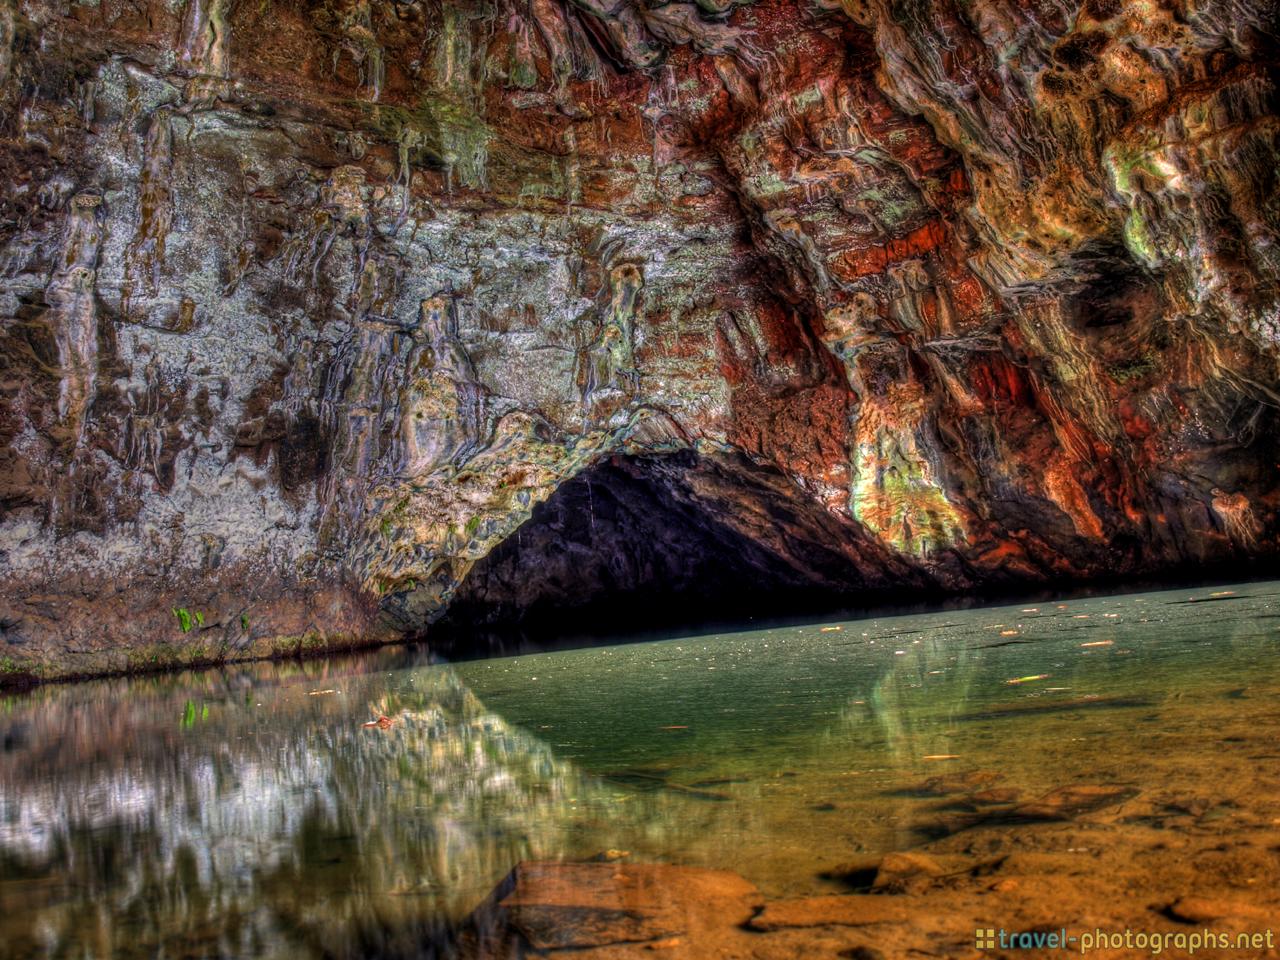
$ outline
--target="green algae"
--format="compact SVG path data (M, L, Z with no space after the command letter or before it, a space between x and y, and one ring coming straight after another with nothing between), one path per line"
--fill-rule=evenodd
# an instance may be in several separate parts
M862 192L857 197L858 203L869 211L876 220L886 228L892 228L910 221L920 215L924 209L918 197L893 181L887 181Z
M897 441L889 440L892 449L886 453L868 444L861 445L850 492L850 511L853 517L900 553L923 558L934 551L965 542L965 525L959 512L948 499L945 491L933 478L926 462L904 455ZM883 438L876 446L885 446Z
M1156 357L1153 353L1147 353L1142 356L1113 365L1107 369L1112 379L1121 384L1140 379L1155 371L1158 365Z
M464 186L479 190L487 185L488 147L494 133L477 112L461 101L441 93L425 93L413 107L382 104L368 105L370 124L382 137L398 145L402 165L424 166L444 171L449 182L456 178Z
M194 628L199 628L204 626L204 617L203 613L197 610L193 611L185 607L172 608L172 613L177 619L181 632L185 634L190 632Z

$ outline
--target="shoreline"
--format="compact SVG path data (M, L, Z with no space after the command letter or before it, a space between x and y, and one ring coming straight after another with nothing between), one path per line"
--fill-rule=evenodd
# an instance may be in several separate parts
M20 693L45 685L216 669L233 664L311 660L394 647L428 646L449 661L455 662L610 645L618 636L630 636L632 642L644 642L836 621L848 622L960 610L987 608L1173 590L1271 582L1280 576L1280 571L1266 563L1249 578L1233 568L1187 566L1152 578L1099 578L1075 581L1066 585L1025 585L1025 589L943 592L919 602L841 608L768 618L755 617L739 621L714 621L608 635L567 630L557 635L546 626L464 627L443 621L431 631L397 638L356 637L343 633L327 635L315 630L299 635L257 638L250 646L213 651L207 646L180 646L160 641L147 647L108 649L92 654L106 659L119 657L125 664L89 670L78 666L64 670L36 660L0 655L0 693ZM469 650L454 642L464 631L474 646ZM494 641L507 647L494 649Z

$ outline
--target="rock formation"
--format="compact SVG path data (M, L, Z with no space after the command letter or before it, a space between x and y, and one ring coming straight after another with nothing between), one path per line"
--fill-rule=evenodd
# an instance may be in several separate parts
M751 592L782 588L846 597L1141 574L1272 557L1277 549L1280 298L1276 8L1273 0L1065 0L1055 3L853 0L620 0L0 0L0 663L9 680L257 656L423 635L457 597L472 615L599 601L638 585L660 591L672 574L625 544L664 539L712 572L718 556ZM573 577L554 519L582 513ZM593 540L593 485L612 504L607 547Z

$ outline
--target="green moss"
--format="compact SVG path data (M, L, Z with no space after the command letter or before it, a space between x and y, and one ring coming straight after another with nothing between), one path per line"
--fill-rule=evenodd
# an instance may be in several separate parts
M859 203L871 213L884 227L891 227L905 222L921 213L921 206L917 198L891 181L879 185L863 192L857 198Z
M790 189L790 184L780 178L771 167L759 174L753 175L748 178L753 185L755 194L762 197L784 192Z
M538 77L536 68L532 62L523 60L516 60L512 65L509 76L509 80L512 86L522 89L532 89L537 85Z
M895 450L887 458L877 447L864 445L859 452L859 463L851 489L850 509L853 517L901 553L923 557L933 550L962 542L965 537L964 520L948 499L943 488L932 479L924 462Z
M1133 209L1126 220L1124 228L1124 239L1129 250L1145 265L1149 267L1158 266L1160 259L1158 251L1150 234L1145 216L1141 210Z
M342 645L337 638L330 637L317 630L311 630L302 634L296 635L283 635L275 637L270 640L271 655L276 657L299 656L333 648Z
M190 632L194 628L201 628L204 624L204 615L199 611L192 611L184 607L172 608L173 613L177 619L181 632L185 634Z
M202 722L207 721L210 713L208 703L202 704L198 711L193 701L187 700L185 704L183 716L180 722L180 729L191 729L195 725L197 718Z
M488 147L492 134L487 124L474 110L445 94L426 93L413 108L382 104L367 104L371 126L384 138L399 145L402 163L442 169L450 179L455 175L463 185L474 188L484 187L487 177Z
M138 648L118 650L54 665L0 658L0 689L19 689L48 681L83 677L157 673L175 670L183 670L232 662L317 656L334 650L376 645L363 636L343 633L324 633L314 630L304 634L260 638L248 646L230 649L199 642L175 644L163 642ZM209 707L201 707L197 716L207 718Z
M1149 353L1134 359L1113 365L1108 368L1108 374L1115 382L1122 384L1142 378L1155 371L1157 367L1157 359Z
M1132 151L1111 150L1105 155L1104 161L1116 191L1131 197L1138 191L1134 182L1136 174L1141 174L1163 183L1165 175L1152 155L1152 151L1158 149L1158 144L1152 143L1140 145L1139 149Z
M816 85L800 92L792 96L791 101L793 107L802 109L821 102L823 98L822 93L819 87Z
M0 687L21 687L38 682L44 678L45 672L40 664L28 661L19 661L8 657L0 658Z

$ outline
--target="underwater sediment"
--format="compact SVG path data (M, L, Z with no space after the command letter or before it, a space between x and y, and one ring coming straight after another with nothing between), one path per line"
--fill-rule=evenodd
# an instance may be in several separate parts
M482 622L682 596L730 610L746 596L857 597L1008 587L1263 561L1277 554L1280 298L1276 5L1265 0L1026 2L995 0L672 2L369 0L0 0L0 669L9 681L281 654L422 636L453 607Z

